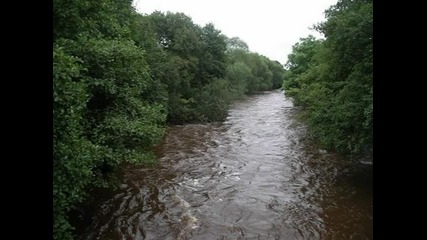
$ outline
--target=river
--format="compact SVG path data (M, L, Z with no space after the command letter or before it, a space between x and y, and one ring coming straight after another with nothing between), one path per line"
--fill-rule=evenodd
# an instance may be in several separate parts
M344 159L338 155L316 148L306 137L306 127L295 118L297 110L282 91L271 91L250 96L233 104L225 121L221 123L180 125L169 127L163 141L156 149L159 163L153 167L129 165L123 169L120 188L97 206L92 222L84 231L79 239L254 239L373 239L372 212L372 163Z

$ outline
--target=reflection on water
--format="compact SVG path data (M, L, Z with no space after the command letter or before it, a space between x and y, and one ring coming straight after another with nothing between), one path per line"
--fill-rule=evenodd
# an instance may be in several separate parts
M85 239L372 239L372 165L351 162L316 148L304 140L305 127L294 119L295 110L291 101L280 91L272 91L252 96L233 105L225 122L212 124L193 124L169 127L164 141L156 150L160 164L150 168L132 165L124 167L122 187L106 201L101 202L91 224L80 238Z

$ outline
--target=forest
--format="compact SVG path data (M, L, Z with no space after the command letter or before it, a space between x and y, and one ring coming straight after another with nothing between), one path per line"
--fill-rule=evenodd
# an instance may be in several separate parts
M163 136L167 125L219 121L225 120L230 103L248 94L281 88L295 100L295 104L302 107L303 117L310 127L310 133L325 148L348 154L358 154L372 151L372 111L373 107L372 62L372 1L356 0L341 0L325 12L327 21L317 24L314 28L325 35L325 39L319 39L309 36L296 43L285 65L250 50L246 42L238 37L226 36L211 23L201 26L194 23L191 18L183 13L161 12L157 11L147 15L139 14L132 6L132 0L101 0L97 1L79 0L71 1L53 0L53 201L53 239L73 239L73 228L68 215L88 198L94 189L114 187L113 173L124 163L153 164L155 159L152 149Z

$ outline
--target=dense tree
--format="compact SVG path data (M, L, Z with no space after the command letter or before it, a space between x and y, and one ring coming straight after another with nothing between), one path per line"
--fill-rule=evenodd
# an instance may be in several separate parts
M239 61L233 63L228 65L226 74L226 78L227 80L230 84L232 95L236 98L238 98L248 92L248 89L247 82L252 76L251 70L249 66L243 62Z
M311 34L306 38L300 38L300 42L296 43L293 47L292 53L288 55L288 60L286 64L287 72L286 70L284 78L283 87L288 95L294 97L298 104L302 105L307 107L312 105L312 103L306 102L309 93L302 94L301 91L305 90L312 83L314 79L317 79L318 75L316 71L322 63L317 60L317 56L315 59L315 55L321 51L322 41L314 38Z
M236 37L230 39L225 36L211 24L201 27L193 23L189 17L181 13L170 13L155 12L145 17L152 27L157 44L167 57L160 62L147 62L155 68L160 65L166 75L160 77L168 90L168 121L174 123L182 123L196 121L220 120L224 118L230 102L244 94L256 91L272 89L273 85L273 74L278 88L284 70L267 58L257 54L249 52L247 45L244 41ZM148 56L149 60L154 59ZM215 98L219 100L210 99Z
M277 89L282 87L282 83L284 78L284 72L285 74L284 68L280 62L276 61L272 61L268 59L267 60L267 64L272 74L272 87L273 89Z
M313 57L318 51L319 45L321 45L321 40L316 40L311 34L306 38L300 38L300 42L296 43L292 48L293 49L292 53L288 55L288 60L286 64L287 71L286 74L285 89L290 90L288 89L294 88L294 90L298 89L300 86L297 80L297 77L308 71L315 65Z
M314 135L324 147L344 153L360 154L372 150L372 115L373 105L372 96L373 92L372 75L372 32L373 26L372 1L362 0L340 0L337 4L329 8L326 12L327 21L317 25L316 29L325 35L326 39L322 41L309 37L296 44L293 49L293 53L289 55L288 68L283 86L287 93L294 97L297 103L305 107L306 117Z
M248 61L247 63L250 68L252 73L252 77L249 79L248 84L248 92L262 91L270 89L272 89L272 78L273 74L272 73L268 67L267 62L270 61L265 58L265 57L260 55L256 53L250 53L249 56Z
M227 74L226 78L228 78L230 82L234 83L232 88L244 90L241 94L280 88L285 72L283 67L279 62L271 60L264 56L239 48L229 48L228 53L228 58L230 63L228 66Z
M68 213L84 200L91 188L109 186L108 175L122 162L146 162L152 160L152 154L147 150L162 136L166 117L165 102L161 97L162 87L157 80L150 77L145 59L145 52L131 41L130 21L134 21L135 15L131 6L131 1L62 1L58 0L54 2L53 84L53 155L54 239L72 239L71 226L68 222Z
M102 0L96 1L78 0L74 1L58 0L53 0L53 33L54 39L61 38L74 39L84 34L88 35L95 38L102 37L111 39L114 38L129 37L130 31L129 25L132 20L131 16L133 11L131 6L132 0Z
M247 52L249 51L249 48L247 43L238 37L234 37L230 38L226 38L225 41L227 45L227 49L228 51L232 51L236 49L241 49Z
M203 45L201 53L199 57L199 71L196 77L200 79L204 79L208 80L216 78L223 78L225 74L226 64L226 55L225 53L226 49L225 36L222 35L219 30L215 29L214 25L210 23L202 28L202 39Z

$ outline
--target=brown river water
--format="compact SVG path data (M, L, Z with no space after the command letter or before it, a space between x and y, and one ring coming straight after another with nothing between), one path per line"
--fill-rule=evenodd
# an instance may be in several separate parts
M297 110L282 91L271 91L253 95L233 104L225 121L221 123L180 125L169 127L162 143L156 148L159 164L153 167L129 165L123 168L120 188L96 205L92 220L80 234L79 239L175 239L340 239L373 239L372 161L349 160L318 148L306 137L306 127L296 119Z

